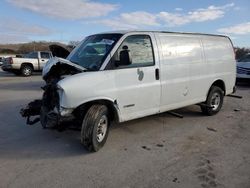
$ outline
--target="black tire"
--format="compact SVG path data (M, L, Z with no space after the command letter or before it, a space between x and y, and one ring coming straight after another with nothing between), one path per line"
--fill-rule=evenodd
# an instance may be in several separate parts
M108 108L104 105L92 105L87 112L84 118L82 123L81 136L81 143L85 146L87 150L96 152L97 151L103 147L106 142L108 136L109 130L110 121L109 120Z
M21 73L23 77L24 75L25 77L33 75L32 74L33 70L32 66L28 65L22 65L21 69Z
M212 86L209 92L206 102L204 104L206 105L201 105L201 109L203 113L203 114L211 116L217 114L220 110L223 104L224 94L223 90L220 88L216 86Z

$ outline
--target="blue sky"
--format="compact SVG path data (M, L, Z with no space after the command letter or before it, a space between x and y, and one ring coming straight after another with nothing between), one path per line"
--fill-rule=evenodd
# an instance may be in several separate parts
M235 46L246 47L250 47L250 0L234 0L230 1L226 0L202 0L204 1L192 0L187 1L181 0L170 1L158 0L151 0L138 1L128 0L124 1L110 0L105 1L101 0L28 0L0 0L0 43L13 43L44 40L49 41L57 41L67 43L72 40L81 40L88 35L105 31L116 30L155 30L208 33L219 34L224 34L230 36Z

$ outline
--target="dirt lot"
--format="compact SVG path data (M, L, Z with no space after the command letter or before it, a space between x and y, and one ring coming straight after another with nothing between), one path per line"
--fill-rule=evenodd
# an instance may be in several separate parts
M32 126L25 126L25 120L19 116L19 109L29 101L40 97L42 93L40 88L43 84L42 77L38 75L27 78L17 77L0 71L0 187L120 187L139 187L198 188L203 187L250 188L250 85L241 85L238 89L238 94L244 96L242 100L226 97L222 111L218 115L211 117L202 116L198 106L190 106L176 111L184 115L183 119L177 118L165 113L113 126L105 147L97 153L89 153L80 144L79 132L73 131L60 132L48 130L43 130L39 124Z

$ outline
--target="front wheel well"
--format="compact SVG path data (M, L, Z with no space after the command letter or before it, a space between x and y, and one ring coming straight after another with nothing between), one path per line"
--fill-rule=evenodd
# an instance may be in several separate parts
M102 99L104 100L96 100L85 103L77 107L73 112L73 113L75 116L79 121L79 123L82 123L83 119L84 119L85 115L91 106L94 105L98 104L107 106L109 113L109 117L111 121L118 121L119 117L118 112L115 106L116 102L115 101L113 102L108 100Z
M224 81L220 80L216 80L215 83L214 81L210 88L211 91L212 86L216 86L220 88L221 89L222 89L224 96L226 94L226 90Z

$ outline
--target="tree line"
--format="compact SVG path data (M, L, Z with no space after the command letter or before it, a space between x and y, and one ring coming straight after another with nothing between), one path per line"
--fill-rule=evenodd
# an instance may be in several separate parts
M237 47L235 49L235 53L237 61L239 59L240 59L246 55L250 53L250 48L243 48L245 47L241 48Z
M46 42L40 41L42 42L32 42L20 44L0 44L0 54L25 54L34 51L48 51L50 50L49 46L53 44L56 44L63 47L67 48L72 49L76 43L71 41L67 44L65 44L57 42Z

